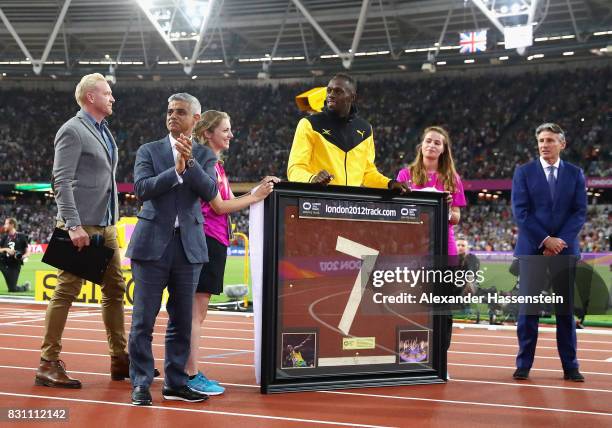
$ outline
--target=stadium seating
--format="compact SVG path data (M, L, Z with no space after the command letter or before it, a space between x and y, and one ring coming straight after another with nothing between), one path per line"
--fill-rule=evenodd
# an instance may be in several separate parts
M564 158L579 164L589 176L610 176L612 136L612 67L573 71L554 71L540 74L490 75L449 78L442 76L416 80L386 80L361 82L358 89L360 114L374 125L378 168L390 177L413 158L420 130L429 125L439 124L449 128L458 169L462 178L510 178L516 165L532 158L537 151L532 130L543 121L558 121L566 130L569 143ZM287 160L296 124L301 115L294 103L294 96L312 85L306 83L297 85L263 86L197 86L181 88L115 88L115 112L109 120L119 146L120 160L117 178L119 182L132 182L135 152L141 144L160 138L165 134L164 115L168 95L181 89L199 97L204 109L226 110L231 116L235 137L226 158L226 169L231 181L255 181L268 174L285 177ZM0 152L0 181L49 181L53 156L53 138L60 125L78 110L72 92L11 89L0 92L0 145L6 149Z

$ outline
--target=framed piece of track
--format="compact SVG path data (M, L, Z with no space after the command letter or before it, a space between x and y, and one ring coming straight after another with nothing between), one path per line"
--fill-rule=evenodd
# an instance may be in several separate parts
M404 195L385 190L338 186L321 186L298 183L278 183L272 196L266 199L264 209L264 253L262 325L261 393L443 382L446 378L446 350L442 348L447 326L434 303L418 301L417 295L427 288L432 294L437 293L431 281L418 280L406 281L408 272L440 267L447 252L448 210L444 194L436 192L414 192Z

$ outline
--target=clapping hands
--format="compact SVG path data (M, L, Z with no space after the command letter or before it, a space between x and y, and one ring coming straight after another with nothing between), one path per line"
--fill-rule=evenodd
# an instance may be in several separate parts
M175 161L175 165L177 173L181 174L185 171L186 165L186 161L192 157L192 141L187 137L181 133L177 139L176 148L178 155Z

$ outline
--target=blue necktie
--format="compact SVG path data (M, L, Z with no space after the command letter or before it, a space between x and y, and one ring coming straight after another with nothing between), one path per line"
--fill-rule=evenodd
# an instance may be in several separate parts
M549 173L547 179L551 196L553 200L555 196L555 190L556 184L555 175L554 177L555 166L549 166L548 169L549 169Z

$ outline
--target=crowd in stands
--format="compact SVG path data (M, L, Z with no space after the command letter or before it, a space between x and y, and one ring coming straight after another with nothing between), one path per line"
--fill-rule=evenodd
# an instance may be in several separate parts
M508 75L492 74L452 77L437 75L428 78L363 81L358 83L358 113L373 124L378 169L390 177L395 177L399 169L413 159L421 130L432 124L446 126L450 132L457 169L463 179L511 178L515 166L537 156L537 150L533 135L534 127L545 121L558 122L567 132L568 146L561 157L582 166L587 176L612 177L612 67ZM137 149L143 144L166 136L165 115L168 95L186 90L199 98L203 108L227 111L231 116L235 136L224 159L230 181L258 181L262 176L271 174L285 178L287 161L296 125L302 115L295 105L294 96L314 86L308 83L272 86L196 86L180 88L136 88L119 82L113 89L116 100L109 122L119 147L118 182L133 182L133 164ZM60 126L78 110L72 91L3 89L0 94L0 181L50 181L53 161L53 139ZM469 238L475 250L512 251L517 234L508 201L501 200L471 204L464 210L456 232ZM20 223L20 229L37 242L47 242L53 230L56 209L53 199L27 196L0 196L0 217L15 216ZM600 204L590 206L588 222L581 232L582 251L608 251L611 231L612 207ZM122 216L134 216L138 209L137 201L126 199L121 201L120 212ZM232 216L237 231L248 232L248 216L245 212Z
M15 195L5 196L0 195L0 225L4 225L4 220L9 217L15 218L18 223L17 231L28 235L30 242L41 243L47 243L51 237L55 224L54 220L57 213L57 209L53 198L41 198L36 195L15 197Z
M463 179L510 178L516 165L534 157L537 153L533 133L534 128L544 121L558 122L566 130L569 144L562 157L580 165L588 176L612 176L612 67L537 73L456 77L434 76L428 79L365 81L358 84L358 106L361 115L373 124L376 144L376 162L381 172L394 177L402 166L413 159L420 130L433 123L449 128L458 170ZM166 136L164 121L168 95L178 91L187 91L200 98L203 108L227 111L231 116L235 137L226 156L226 170L231 181L256 181L269 173L285 178L287 161L296 124L302 115L295 105L294 96L310 88L312 83L273 86L197 86L182 88L130 88L120 82L113 88L116 101L109 123L118 143L120 160L117 176L118 182L132 182L135 154L140 145ZM7 89L0 93L0 181L50 181L53 158L53 139L61 124L76 113L78 108L70 91Z

